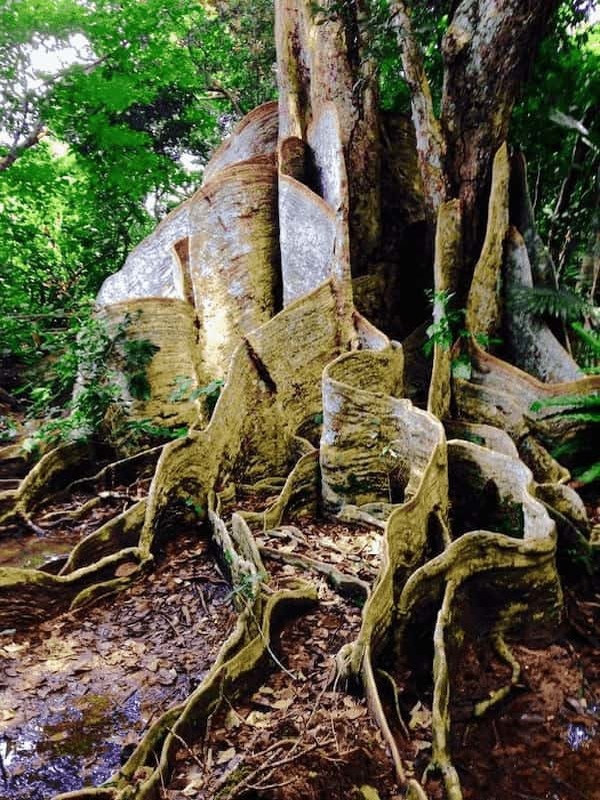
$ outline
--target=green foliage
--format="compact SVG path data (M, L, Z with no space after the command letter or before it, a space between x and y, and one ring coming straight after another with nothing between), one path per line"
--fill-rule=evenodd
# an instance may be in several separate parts
M23 444L26 452L37 452L42 444L54 445L66 441L85 441L101 431L109 408L118 405L126 416L126 403L119 377L124 374L131 397L138 399L148 399L149 393L146 370L152 358L159 348L147 340L137 340L130 337L129 332L134 319L129 313L116 326L110 327L102 318L90 317L80 330L74 348L67 351L57 363L62 366L59 370L58 386L63 387L66 379L77 380L73 398L68 405L69 416L49 419ZM50 405L57 397L49 386L42 386L32 390L31 394L35 401L29 413L37 415L42 411L57 413L60 409ZM135 424L126 433L136 433ZM136 429L139 436L142 426L141 422Z
M228 598L236 597L241 597L243 601L250 602L254 600L257 595L258 588L257 584L260 584L260 579L249 573L244 573L239 580L234 589L228 596Z
M588 316L598 316L599 309L595 308L588 300L576 292L565 288L561 289L555 289L547 287L529 287L521 286L513 290L509 302L515 310L530 313L539 317L547 316L570 322L580 320Z
M470 380L472 376L472 366L470 356L466 353L461 353L452 359L451 367L452 375L453 377L465 380Z
M120 342L123 350L124 372L126 376L128 389L133 398L140 400L146 400L150 398L151 390L146 371L155 354L160 348L149 340L128 338L124 335Z
M427 339L423 348L426 355L431 355L436 345L444 349L449 349L457 339L461 332L460 326L465 316L465 309L452 309L452 300L456 294L446 291L430 293L430 298L433 302L434 320L426 330Z
M596 421L600 422L600 394L595 393L588 395L566 395L549 398L540 401L536 401L531 405L531 410L537 412L545 408L554 407L560 407L563 411L567 407L571 409L597 410L598 414Z
M600 142L600 120L597 109L600 92L600 25L587 26L581 22L588 8L571 3L562 3L554 29L542 44L530 80L525 87L523 98L515 107L511 124L511 139L522 147L528 159L530 180L537 223L543 240L548 244L562 280L568 284L578 277L581 260L590 246L590 237L597 228L594 223L597 205L598 181L598 146Z
M599 480L600 480L600 460L594 463L589 467L585 469L581 472L577 476L580 481L585 484L590 484Z
M208 415L211 416L222 390L225 382L221 379L215 379L211 381L206 385L192 389L193 379L187 376L177 376L175 380L175 386L173 391L170 396L170 401L175 402L194 401L202 397L204 399Z
M95 296L103 280L121 266L129 250L154 227L156 220L191 191L210 152L233 121L254 106L274 97L272 4L266 0L191 5L183 0L126 0L118 5L104 0L89 5L72 0L14 0L0 10L0 162L15 146L18 158L0 176L0 336L4 355L15 354L26 367L56 355L73 336L84 305ZM70 46L70 62L47 67L38 65L41 52L57 58ZM37 145L26 147L27 136L39 128L47 133ZM132 391L145 392L143 384ZM146 211L153 205L154 218Z
M426 330L427 340L423 346L424 354L430 356L433 352L436 345L447 351L459 340L469 340L473 337L481 346L487 349L492 345L501 343L500 339L490 337L484 334L473 334L461 325L465 316L465 309L452 309L452 300L455 294L444 290L436 293L430 292L428 294L434 309L434 320ZM469 355L464 352L455 356L452 361L452 373L454 377L470 380L472 373L472 368Z
M185 426L171 428L153 423L151 419L140 419L138 420L126 420L118 425L115 435L120 447L125 448L139 449L144 445L163 442L181 438L187 435L189 427Z
M521 287L513 289L508 301L513 309L540 317L550 317L568 323L579 339L579 345L575 351L578 362L589 371L593 372L597 370L600 359L600 337L592 326L600 323L600 309L579 293L569 289L554 289L542 287Z
M0 415L0 444L5 444L10 442L16 438L18 434L18 429L13 419L6 415Z
M581 322L575 322L570 326L580 340L580 347L578 355L580 363L584 366L585 370L590 373L598 373L600 364L600 334L595 330L586 328Z
M531 406L531 411L538 412L555 408L558 416L564 421L575 426L575 434L564 441L552 452L553 456L558 459L568 458L574 465L572 469L573 475L583 483L591 483L597 481L600 477L600 461L597 454L597 444L600 421L600 393L594 393L587 395L563 395L536 401ZM577 430L577 426L584 426L583 431Z
M223 379L215 379L206 385L198 388L192 392L191 399L194 400L203 396L207 407L208 414L211 415L220 396L224 383Z
M184 505L188 508L193 511L196 516L200 518L204 516L204 508L191 497L186 497L184 501Z

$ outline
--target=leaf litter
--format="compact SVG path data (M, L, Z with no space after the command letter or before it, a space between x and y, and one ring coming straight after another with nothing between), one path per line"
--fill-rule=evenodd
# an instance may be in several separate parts
M118 768L128 745L136 743L154 720L168 707L184 699L203 679L236 620L229 584L217 576L207 543L191 533L166 544L154 572L114 597L108 597L86 608L59 617L18 634L14 632L0 637L0 757L3 769L0 778L0 800L45 800L53 794L103 782Z

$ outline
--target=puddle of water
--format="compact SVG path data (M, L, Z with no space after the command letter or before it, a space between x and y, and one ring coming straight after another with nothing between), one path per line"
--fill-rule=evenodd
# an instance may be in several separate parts
M585 744L593 739L595 734L595 729L591 729L576 723L571 723L567 729L566 740L572 750L577 751Z
M4 538L0 540L0 567L12 567L36 569L57 557L63 556L71 552L75 543L79 540L80 536L76 531L58 534L49 534L45 536L38 536L32 535Z
M70 708L59 714L49 713L43 725L32 721L24 726L14 740L7 736L0 740L0 762L4 768L0 770L0 800L45 800L55 794L79 789L86 785L97 786L107 780L119 767L123 740L126 734L141 724L141 707L139 693L136 691L115 709L113 698L90 694L82 696Z

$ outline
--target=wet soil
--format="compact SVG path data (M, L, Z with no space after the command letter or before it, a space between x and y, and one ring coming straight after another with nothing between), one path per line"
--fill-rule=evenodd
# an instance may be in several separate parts
M147 495L150 479L140 478L127 485L116 486L110 491L73 492L68 497L46 503L37 508L30 518L36 529L34 533L22 523L15 524L0 532L0 567L16 567L54 570L52 563L67 555L79 541ZM91 501L93 505L87 510L86 504Z
M116 771L127 746L138 742L145 730L168 707L185 698L204 677L236 619L228 584L219 574L206 542L189 533L166 545L155 570L116 597L108 597L91 608L64 615L21 634L0 634L0 800L46 800L56 793L99 784Z
M600 800L600 593L588 589L587 596L571 594L567 604L568 613L563 632L556 642L546 647L536 647L522 641L511 648L522 667L522 677L509 698L478 721L471 714L473 699L484 699L488 691L508 682L510 671L478 643L470 643L465 652L453 695L452 751L455 765L460 775L465 800L520 798L527 800Z

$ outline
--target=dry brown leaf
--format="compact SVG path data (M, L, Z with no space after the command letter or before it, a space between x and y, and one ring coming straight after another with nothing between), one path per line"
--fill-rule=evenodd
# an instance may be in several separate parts
M11 658L15 658L17 654L28 647L28 642L21 644L11 642L11 643L4 645L1 649L4 654Z
M244 720L231 708L227 713L224 722L224 726L226 730L230 730L238 727Z
M227 763L232 760L236 756L236 752L235 748L231 747L226 750L219 753L215 761L216 765L221 765Z
M47 740L51 742L60 742L66 740L69 736L69 731L63 730L51 735L47 737Z
M278 710L286 710L292 704L293 700L292 698L286 698L284 699L280 699L270 703L271 707Z
M415 739L412 743L418 753L419 752L431 749L432 743L428 741Z
M254 727L260 728L264 728L268 727L270 723L269 714L265 713L256 710L252 710L245 719L246 723Z
M177 673L175 669L171 668L172 669L163 669L158 672L157 677L157 681L162 685L167 686L172 685L175 681L177 677Z
M432 712L419 701L413 707L410 712L409 728L413 730L417 728L427 728L431 727L432 719Z
M139 568L138 564L134 562L125 562L117 567L115 571L115 576L119 578L125 578L130 576L137 572Z

